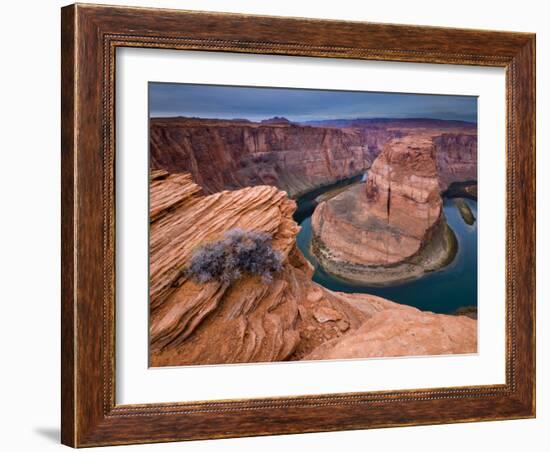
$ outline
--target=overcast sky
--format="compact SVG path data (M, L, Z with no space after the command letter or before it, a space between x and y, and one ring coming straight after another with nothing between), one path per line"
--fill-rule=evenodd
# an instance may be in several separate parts
M477 121L477 98L473 96L457 96L405 94L341 91L274 88L265 88L186 84L157 83L151 82L149 86L149 102L150 116L180 116L230 119L235 118L243 118L255 121L277 116L283 116L292 121L301 121L346 118L429 118Z

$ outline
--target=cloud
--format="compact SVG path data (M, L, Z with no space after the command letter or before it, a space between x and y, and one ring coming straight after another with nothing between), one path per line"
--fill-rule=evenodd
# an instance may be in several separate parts
M416 117L477 121L477 98L473 96L458 96L347 91L249 87L212 85L157 83L149 83L149 103L151 116L190 116L216 118L242 118L257 120L275 116L283 116L294 121L318 119L385 117L391 118Z

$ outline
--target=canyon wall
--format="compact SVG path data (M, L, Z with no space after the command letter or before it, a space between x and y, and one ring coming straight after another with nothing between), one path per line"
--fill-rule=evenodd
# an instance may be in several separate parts
M172 172L189 172L206 193L213 193L226 189L236 189L248 186L272 185L284 190L291 196L296 196L318 187L361 173L368 169L379 151L379 146L400 133L396 131L378 130L367 133L358 129L325 128L297 125L279 118L258 123L240 120L229 121L185 118L157 118L150 121L150 163L152 169L162 169Z
M448 188L452 182L477 181L477 135L460 133L444 133L433 138L436 152L436 162L442 191Z
M295 240L299 228L292 218L296 203L283 192L272 186L258 186L207 195L188 173L171 174L161 170L151 173L150 206L150 357L152 366L196 364L212 364L290 360L459 353L471 353L477 350L476 337L477 321L463 316L451 316L427 313L371 295L332 292L311 281L313 269L297 248ZM256 276L244 276L233 284L214 281L201 284L188 275L186 268L194 249L201 244L220 239L226 231L234 228L269 233L273 238L273 247L283 255L283 267L268 285Z
M408 279L432 270L448 262L454 249L453 234L446 224L443 212L436 160L436 150L430 135L409 135L388 142L370 169L367 182L356 186L319 205L312 216L313 250L323 267L331 273L348 279L374 284Z
M150 120L150 169L163 169L172 173L188 172L207 194L249 186L272 185L286 191L292 198L314 189L365 172L386 144L392 139L420 135L433 138L436 145L437 163L442 191L450 182L476 179L477 150L476 125L464 122L426 119L365 119L320 121L303 124L292 123L284 118L272 118L258 123L245 120L220 120L219 119L183 118L154 118Z

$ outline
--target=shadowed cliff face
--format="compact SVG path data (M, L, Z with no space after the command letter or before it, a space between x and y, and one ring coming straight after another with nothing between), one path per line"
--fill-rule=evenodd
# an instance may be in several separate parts
M433 138L436 146L437 165L442 191L450 182L476 179L477 153L476 125L454 121L425 120L348 120L324 121L306 125L293 124L284 118L275 118L257 123L244 120L223 120L191 118L155 118L150 121L150 154L151 169L163 169L173 173L189 172L197 184L208 194L224 190L260 185L272 185L286 191L292 198L316 188L365 172L388 142L395 138L420 135Z
M206 193L213 193L226 189L233 189L258 185L272 185L286 191L291 197L363 172L368 169L379 151L379 146L392 137L398 136L400 132L374 129L367 133L363 130L302 126L280 121L269 121L260 124L242 121L176 119L152 119L150 130L151 169L162 169L172 172L189 172Z
M442 191L448 188L452 182L473 181L477 181L477 135L467 134L455 134L445 133L434 138L434 142L436 153L436 162Z
M468 318L427 313L374 296L332 292L311 281L312 269L296 246L295 238L299 228L292 219L296 203L275 187L258 186L206 195L188 173L170 174L164 171L153 171L151 175L150 198L150 355L152 366L195 364L212 364L290 360L453 353L470 353L476 350L476 321ZM232 284L217 282L199 283L188 276L185 270L195 248L205 243L218 240L229 230L234 228L269 233L273 238L273 247L283 255L283 267L270 284L264 284L260 277L246 276Z

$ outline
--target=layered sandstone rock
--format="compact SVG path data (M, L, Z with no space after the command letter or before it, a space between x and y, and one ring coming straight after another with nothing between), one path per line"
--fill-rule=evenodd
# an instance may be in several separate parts
M263 186L205 196L187 174L169 175L161 170L152 173L151 192L150 286L151 312L151 362L153 366L189 364L206 364L288 360L294 354L304 355L323 341L338 337L345 331L356 329L365 318L361 311L325 293L311 283L312 268L295 247L295 236L299 228L291 218L296 204L274 187ZM218 282L198 283L186 275L185 268L195 247L205 242L217 240L227 231L236 228L265 232L273 236L273 246L284 255L284 268L268 286L258 277L246 277L231 285ZM323 310L315 317L316 308L333 311L338 321L322 320ZM300 339L302 329L305 340Z
M411 356L467 353L475 352L477 347L476 334L477 323L466 316L450 316L423 312L411 307L401 306L397 308L391 308L380 311L366 320L361 327L344 337L331 340L324 343L303 358L308 360Z
M368 134L358 129L323 128L297 125L279 118L260 123L238 120L231 121L181 118L151 119L150 137L151 165L153 169L162 169L172 172L189 172L206 193L258 185L272 185L286 191L291 197L363 172L369 168L379 151L378 145L399 134L391 131L379 130Z
M477 181L477 134L451 133L445 133L433 138L436 151L436 160L441 189L442 191L448 188L452 182Z
M408 279L440 267L451 259L454 247L454 236L446 224L442 208L434 146L430 136L410 136L390 141L369 170L367 184L357 185L333 198L320 204L315 211L312 218L313 242L311 247L324 268L334 274L347 279L376 284Z
M295 203L282 192L273 187L262 186L207 195L192 180L189 174L169 174L164 171L154 171L151 176L150 275L150 360L152 366L253 362L308 359L322 359L326 357L361 357L376 356L371 336L366 339L364 348L359 344L368 324L387 324L397 336L387 338L393 345L381 348L383 356L406 354L468 353L476 350L475 320L450 316L435 316L446 320L431 321L433 314L425 313L374 296L334 293L311 282L312 268L296 247L295 240L298 227L292 219ZM244 277L234 284L215 282L199 283L188 277L185 268L195 248L200 244L219 239L227 230L235 228L266 232L272 235L274 248L280 251L284 258L283 270L275 275L272 284L264 284L259 277ZM445 339L438 345L432 344L434 335L452 337L453 349ZM423 328L426 334L412 334Z
M183 118L153 118L150 122L151 169L163 169L173 173L180 172L190 172L195 181L208 194L224 190L257 185L274 185L294 197L308 191L361 173L368 169L383 147L392 139L420 135L433 138L436 144L438 169L442 191L449 186L449 182L476 179L477 152L476 125L467 122L424 119L363 119L319 121L302 124L291 123L287 119L278 117L267 119L258 123L242 119L224 120Z

